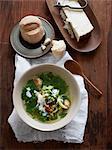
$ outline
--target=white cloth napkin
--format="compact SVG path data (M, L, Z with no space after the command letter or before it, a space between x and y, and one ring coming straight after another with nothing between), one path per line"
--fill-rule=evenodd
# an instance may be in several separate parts
M83 78L80 76L74 75L74 76L78 83L80 88L81 96L81 104L79 112L77 114L71 122L63 128L60 129L55 131L49 132L43 132L32 128L23 122L18 115L15 109L14 108L8 119L8 121L13 130L18 141L27 142L43 142L47 140L53 140L66 142L71 143L82 143L83 141L84 132L87 119L88 109L88 94L85 88ZM16 54L15 59L15 67L16 65L15 78L14 85L15 85L20 76L28 69L33 65L37 64L46 63L51 63L56 64L60 66L64 67L64 62L69 59L72 59L68 53L67 51L64 56L60 59L57 59L52 56L51 53L49 53L44 56L37 59L26 59Z

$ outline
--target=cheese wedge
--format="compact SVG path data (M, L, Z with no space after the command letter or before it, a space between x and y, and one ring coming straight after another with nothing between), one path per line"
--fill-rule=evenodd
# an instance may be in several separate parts
M60 12L61 17L63 18L64 22L65 23L64 28L68 30L68 31L71 36L71 38L74 38L74 34L76 38L79 43L79 40L84 36L91 32L93 29L94 28L86 14L82 9L80 10L76 10L65 7L66 8L62 8ZM68 0L64 1L60 0L57 2L60 2L61 5L68 5L74 7L81 7L79 3L77 2L79 1L72 0Z
M52 46L51 50L53 55L55 58L59 58L63 57L63 56L65 53L66 49L66 45L64 41L62 40L56 41L58 40L52 40Z

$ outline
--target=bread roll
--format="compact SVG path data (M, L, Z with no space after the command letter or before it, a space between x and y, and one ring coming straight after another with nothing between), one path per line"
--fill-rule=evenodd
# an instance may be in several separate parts
M43 37L45 33L44 28L43 28L41 20L37 17L35 16L27 16L23 18L22 18L19 24L20 28L21 35L23 39L29 43L34 44L40 42Z

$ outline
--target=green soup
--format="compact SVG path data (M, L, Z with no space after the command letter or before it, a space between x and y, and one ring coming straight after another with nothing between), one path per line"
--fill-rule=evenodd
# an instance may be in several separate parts
M53 122L65 117L66 116L70 106L69 89L68 85L66 83L60 76L56 75L55 75L51 72L45 72L38 75L35 75L32 79L28 80L26 84L23 88L22 90L21 97L23 101L24 107L25 105L26 112L32 116L32 118L37 119L43 122Z

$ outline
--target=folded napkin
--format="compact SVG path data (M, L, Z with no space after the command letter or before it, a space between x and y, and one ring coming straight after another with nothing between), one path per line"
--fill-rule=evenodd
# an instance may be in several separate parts
M77 114L74 118L69 124L62 128L58 130L49 132L43 132L32 128L23 122L18 115L15 109L14 108L8 119L8 121L13 130L18 141L27 142L43 142L47 140L53 140L66 142L71 143L82 143L83 141L84 132L87 119L88 109L88 95L84 85L84 82L82 77L77 75L74 75L74 77L77 81L79 85L81 94L81 104L79 112ZM38 64L47 63L51 63L56 64L60 66L64 67L64 62L69 59L72 59L68 53L67 51L64 56L60 59L57 59L52 56L51 53L49 53L44 56L37 59L26 59L16 54L15 59L15 67L16 65L15 78L14 85L15 85L17 81L23 73L33 65Z

